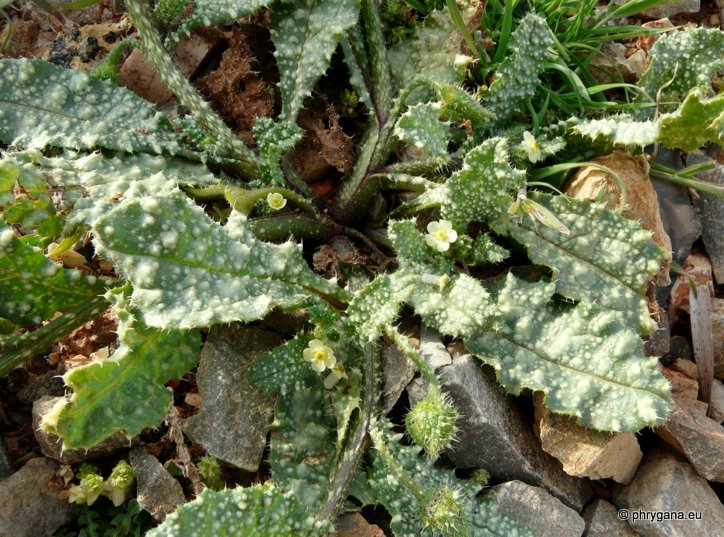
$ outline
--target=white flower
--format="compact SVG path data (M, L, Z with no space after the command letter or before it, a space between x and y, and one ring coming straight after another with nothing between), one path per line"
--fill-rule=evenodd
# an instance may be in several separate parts
M286 198L282 194L277 192L273 192L268 194L266 198L267 203L271 209L276 211L280 210L286 206L287 202Z
M522 148L527 154L528 159L533 163L535 163L541 160L541 153L540 146L533 135L529 131L525 131L523 135L523 140L521 143Z
M308 347L303 351L303 357L306 361L311 362L311 368L320 373L324 371L325 369L334 367L336 363L336 358L332 349L324 344L321 340L313 339L310 342Z
M331 370L329 375L324 379L323 384L326 389L331 389L343 378L348 378L344 366L341 364L336 364Z
M452 223L446 220L441 220L439 221L434 221L429 223L427 227L428 234L425 237L427 244L440 252L444 252L448 250L451 244L457 240L458 235L456 231L452 229Z

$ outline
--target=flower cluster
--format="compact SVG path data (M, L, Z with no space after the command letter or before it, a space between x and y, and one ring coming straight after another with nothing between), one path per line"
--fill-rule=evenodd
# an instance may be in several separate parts
M303 352L303 357L306 361L311 362L311 367L317 372L322 373L327 369L331 370L329 374L323 381L325 388L330 389L334 387L342 378L347 378L347 374L343 365L337 363L333 350L322 341L317 339L310 340L309 346Z

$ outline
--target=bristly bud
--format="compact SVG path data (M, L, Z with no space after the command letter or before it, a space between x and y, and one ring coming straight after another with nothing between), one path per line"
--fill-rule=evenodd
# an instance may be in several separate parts
M463 498L461 492L452 486L444 486L426 492L420 506L421 508L420 516L423 527L432 535L444 537L464 535L465 517Z
M450 447L457 431L456 423L458 415L457 411L452 407L448 399L436 387L431 386L425 398L412 408L406 417L406 427L409 434L415 443L424 448L427 453L431 458L436 458L444 450Z

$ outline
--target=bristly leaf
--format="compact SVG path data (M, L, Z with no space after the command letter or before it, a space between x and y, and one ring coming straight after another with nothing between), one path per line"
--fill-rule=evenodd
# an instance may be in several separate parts
M425 156L437 160L441 165L449 161L449 154L447 149L450 136L450 129L449 124L440 120L441 103L421 103L412 106L401 116L396 125L394 131L396 136L408 145L424 152Z
M399 271L390 275L384 274L377 277L356 294L347 311L350 321L356 326L358 334L362 339L361 344L366 344L380 337L382 331L381 326L394 322L398 315L403 302L407 300L413 289L417 277L412 274L402 275Z
M189 15L183 18L179 27L170 38L170 43L176 43L186 36L190 36L194 29L200 27L216 26L220 24L234 21L252 14L261 8L271 4L273 0L197 0L190 3L193 7Z
M441 210L442 217L453 222L457 230L464 230L470 221L489 221L505 211L513 200L512 195L525 184L525 171L514 168L510 165L506 138L495 137L487 140L466 154L462 169L453 174L442 187L445 198Z
M302 0L297 2L279 5L273 10L271 31L274 44L276 48L275 55L280 74L280 86L282 97L282 116L288 121L294 122L298 113L303 106L304 99L309 96L316 81L326 71L332 56L341 38L347 30L357 22L360 4L360 0Z
M303 360L303 352L312 337L306 334L300 333L290 340L260 355L253 363L250 378L251 383L272 393L280 393L283 397L303 389L306 381L313 377L309 363Z
M182 505L173 513L169 515L161 525L149 531L146 537L187 537L192 535L202 537L315 537L328 534L333 528L329 522L316 520L307 510L303 508L293 494L285 492L268 483L247 488L238 488L219 491L204 490L194 501Z
M180 190L164 197L147 197L126 201L96 222L93 229L98 252L112 261L117 270L128 277L134 285L132 302L148 326L163 328L191 328L232 321L248 322L262 318L275 307L292 307L314 292L345 300L347 294L333 283L314 274L301 256L301 246L290 242L280 245L265 243L255 238L243 214L233 211L226 224L222 226L210 219L204 211L180 192Z
M668 381L660 373L657 358L643 355L643 343L636 333L624 327L620 313L583 302L574 307L560 308L550 300L557 289L555 283L528 283L509 274L498 286L496 296L503 323L498 331L474 333L465 343L468 349L496 369L499 382L510 392L517 395L524 387L547 393L545 403L552 411L577 416L583 426L606 431L635 431L647 426L657 425L665 421L670 401Z
M697 89L690 92L677 110L671 113L664 114L659 118L660 130L659 141L671 148L680 148L686 151L693 151L709 142L713 142L720 145L724 144L724 95L719 95L710 99L706 99L702 91Z
M66 311L104 292L104 283L91 276L84 276L80 271L73 269L66 269L46 258L42 251L22 242L6 224L0 222L0 316L7 319L20 326L32 323L38 324L49 318L57 311Z
M711 78L724 66L724 33L718 29L695 28L687 31L677 31L660 37L652 47L648 54L650 61L648 68L641 78L638 84L652 100L656 99L659 89L666 84L662 91L664 101L680 99L692 89L701 86L709 90Z
M561 196L552 197L544 194L530 193L530 197L551 211L571 231L569 236L547 226L537 226L528 218L522 218L518 224L508 219L505 225L494 224L494 228L525 245L532 262L550 267L553 271L558 292L569 298L595 303L604 308L618 311L629 328L647 333L657 326L649 315L645 294L648 283L659 270L666 253L651 241L651 234L636 223L594 204Z
M146 327L125 309L124 299L121 295L117 300L116 309L120 322L118 331L120 344L111 357L72 369L65 374L64 381L74 392L69 404L62 401L44 417L43 428L63 438L63 449L91 447L117 431L123 431L130 439L145 428L158 426L163 420L172 401L172 394L163 385L170 380L181 377L195 365L199 357L200 335L195 331L156 330Z
M180 152L177 137L168 120L149 103L128 90L106 81L94 80L86 73L62 68L40 60L6 60L0 60L0 70L3 74L0 84L0 140L12 145L30 148L43 148L49 146L78 149L92 149L98 147L128 152L138 152L174 154Z
M280 160L287 152L291 151L296 144L302 137L303 131L297 124L285 121L278 123L269 118L261 117L256 120L253 130L253 134L259 149L259 164L262 182L264 186L276 186L281 187L287 185L280 164Z
M544 69L545 63L553 57L549 47L554 46L545 19L533 13L529 13L520 21L516 30L512 33L509 48L512 52L508 54L496 71L495 79L492 83L483 104L496 115L496 123L503 123L515 113L519 111L527 100L535 95L539 79L539 75Z
M604 140L616 145L644 146L658 142L660 130L658 122L648 121L637 121L631 116L624 114L600 119L593 119L582 122L577 122L571 127L572 131L595 141Z

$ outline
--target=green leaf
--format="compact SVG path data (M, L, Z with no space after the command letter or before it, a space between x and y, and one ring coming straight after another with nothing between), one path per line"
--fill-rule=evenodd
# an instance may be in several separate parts
M130 439L145 428L158 426L163 420L172 401L172 393L163 385L170 380L180 378L197 363L201 343L199 333L194 331L157 330L146 327L125 309L124 298L117 298L116 311L120 320L118 332L120 345L110 358L72 369L64 375L65 382L74 392L68 405L64 400L44 418L43 428L63 438L64 449L91 447L117 431L123 431Z
M183 18L179 27L170 38L171 43L176 43L186 36L191 36L193 29L203 26L216 26L220 24L234 21L252 14L261 8L271 4L273 0L196 0L192 2L193 8L188 16Z
M440 114L442 118L452 121L459 124L469 121L472 128L477 129L481 128L489 122L495 115L480 104L476 98L464 89L456 85L433 82L433 88L441 104Z
M45 257L41 250L23 243L6 224L0 222L0 316L10 320L17 325L22 326L31 323L38 324L42 321L49 318L57 311L66 311L104 292L105 288L103 282L92 276L85 276L78 270L64 268Z
M275 55L280 74L280 86L282 98L282 116L288 121L294 122L305 98L310 95L315 82L324 73L339 42L344 33L357 22L360 4L358 0L299 0L301 1L280 5L273 10L271 31L274 44L276 48Z
M365 344L375 340L381 335L381 327L393 322L397 317L402 304L409 296L413 288L414 282L417 278L412 275L404 275L398 271L392 274L386 274L380 275L358 292L355 295L347 310L349 318L356 328L362 340L361 343Z
M421 103L412 106L400 117L395 127L394 132L397 137L408 145L424 152L425 156L438 160L441 165L449 161L449 154L447 149L450 136L449 124L440 121L441 104L437 103Z
M557 288L555 283L526 283L509 273L504 283L498 286L496 297L503 324L496 332L476 332L465 342L466 348L496 369L498 380L510 393L517 394L526 388L546 393L545 403L552 411L576 416L584 426L604 431L632 431L663 423L666 418L670 401L669 384L660 372L657 358L643 355L643 343L636 333L624 327L620 313L585 302L572 307L560 307L550 301Z
M646 286L659 270L666 253L651 241L651 232L641 229L639 224L607 210L603 206L561 196L552 197L544 194L530 193L529 197L553 212L570 231L568 236L546 226L536 226L527 216L518 224L506 219L504 225L494 224L494 228L525 245L532 262L550 267L556 280L556 291L567 297L596 304L603 308L619 311L627 327L647 333L657 327L649 315L646 297Z
M512 194L525 184L525 171L514 168L510 165L506 138L495 137L487 140L466 154L462 169L454 173L442 187L444 198L441 210L442 217L452 222L456 229L463 231L470 221L489 221L504 212L513 200Z
M0 61L0 140L11 145L30 148L43 148L49 146L78 149L92 149L98 147L128 152L166 153L173 154L180 152L177 137L168 120L149 103L128 90L106 81L94 80L84 72L66 69L40 60L16 60L6 59Z
M95 223L93 229L98 252L112 261L116 269L129 278L133 284L132 304L138 309L145 323L151 327L184 329L234 321L248 322L262 318L275 307L288 308L298 304L314 291L344 300L348 295L333 282L323 279L312 272L302 257L300 246L292 242L276 245L257 240L249 228L246 217L234 210L224 227L213 221L203 211L180 192L176 191L164 197L146 197L122 203Z
M181 506L160 525L147 533L147 537L244 537L316 537L327 534L333 529L330 523L317 520L303 508L293 494L284 492L272 484L265 484L247 488L238 488L219 491L204 490L195 500Z
M259 149L260 160L259 164L262 182L266 186L276 186L281 187L287 185L280 164L281 158L290 151L302 137L303 131L296 123L286 122L276 123L272 119L264 117L258 117L254 126L253 134Z
M303 351L307 347L311 337L306 334L300 333L290 340L260 355L253 363L250 378L251 384L273 393L279 393L284 397L301 389L312 376L310 364L303 359Z
M724 65L724 33L718 29L695 28L684 31L678 31L661 36L649 51L649 67L642 76L638 84L652 100L656 99L659 89L665 84L662 95L665 101L678 100L695 87L703 86L708 89L712 78Z
M499 66L495 74L495 79L492 83L483 104L496 115L496 123L502 124L515 113L521 110L526 100L535 95L539 80L539 74L544 71L545 64L553 57L550 48L554 45L545 19L533 13L529 13L521 19L517 27L511 36L509 46L510 52Z
M573 131L592 140L604 140L616 145L626 145L645 146L659 141L660 131L659 122L647 121L638 121L627 115L623 114L616 116L600 119L593 119L578 123L571 127Z
M713 142L720 145L724 144L724 94L715 97L707 100L701 90L692 90L676 112L664 114L659 118L660 130L659 141L670 148L680 148L686 151L693 151L709 142Z

